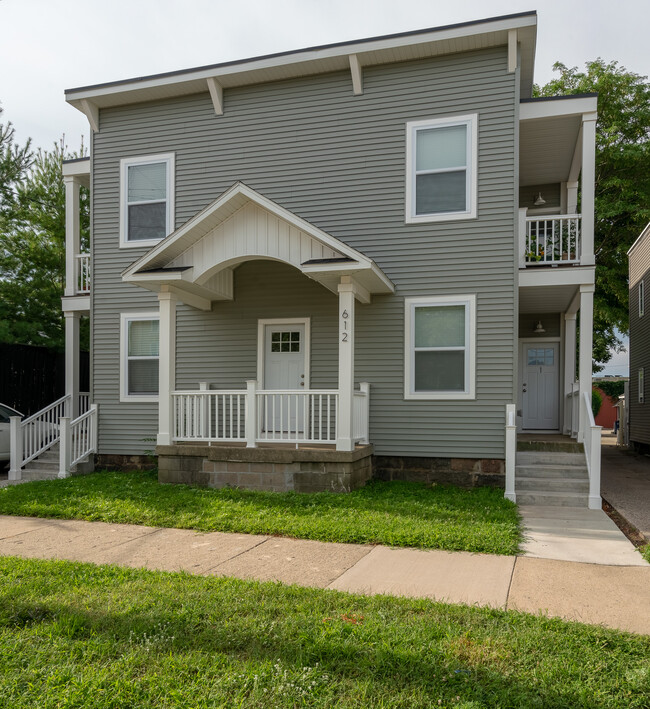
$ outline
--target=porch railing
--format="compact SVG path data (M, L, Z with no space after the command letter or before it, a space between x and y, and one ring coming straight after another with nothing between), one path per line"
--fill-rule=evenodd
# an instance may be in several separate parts
M525 266L556 266L562 264L579 264L581 255L581 215L575 214L544 217L526 217L523 244L523 262Z
M59 477L67 477L76 465L93 453L97 451L97 430L98 410L97 405L93 403L88 410L72 421L69 417L61 417L60 428Z
M590 394L584 393L581 402L583 416L586 423L584 433L584 446L589 478L589 499L588 504L590 509L602 509L602 500L600 494L601 462L601 427L596 425L593 414Z
M566 393L565 404L565 419L566 425L565 427L569 435L573 438L577 438L579 430L579 382L571 383L570 390Z
M249 446L261 443L332 444L337 443L339 403L339 390L258 390L254 381L249 381L247 390L207 390L177 391L172 393L173 440L179 442L205 441L209 442L238 443L244 442ZM368 442L369 384L363 383L353 396L353 439L358 442Z
M90 293L90 254L78 254L76 257L76 275L75 279L76 285L76 290L77 294L86 294Z
M62 418L69 415L71 399L70 395L65 395L29 417L22 419L18 416L10 418L10 461L9 480L19 480L21 476L21 470L24 466L60 441L60 423ZM79 393L79 412L84 412L88 409L89 393Z

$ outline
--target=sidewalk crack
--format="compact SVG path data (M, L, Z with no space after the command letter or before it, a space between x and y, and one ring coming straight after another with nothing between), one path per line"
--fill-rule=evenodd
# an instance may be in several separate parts
M213 566L208 568L202 572L202 575L206 575L224 564L233 560L244 554L249 552L270 541L274 537L268 537L254 545L238 553L233 556L227 558Z

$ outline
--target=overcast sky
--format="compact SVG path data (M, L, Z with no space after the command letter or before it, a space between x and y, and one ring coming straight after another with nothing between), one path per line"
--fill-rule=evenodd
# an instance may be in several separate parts
M437 26L532 10L539 12L535 81L544 84L553 77L552 66L555 61L582 67L586 61L599 57L618 61L628 69L643 75L650 75L650 43L647 38L650 21L650 0L546 0L537 4L530 0L355 0L79 0L0 0L0 104L4 110L1 120L13 122L19 142L31 137L35 146L48 148L64 134L71 149L78 149L82 133L87 145L88 127L85 117L64 102L64 89L209 64L316 45ZM619 373L627 358L613 363Z

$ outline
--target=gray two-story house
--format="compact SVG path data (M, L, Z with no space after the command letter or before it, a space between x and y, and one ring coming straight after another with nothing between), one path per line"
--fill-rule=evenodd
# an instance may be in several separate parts
M594 277L593 226L596 97L590 96L532 99L537 14L528 13L312 48L65 91L67 102L85 113L92 127L91 158L64 165L68 197L68 282L63 304L70 347L65 448L78 447L65 459L72 464L91 448L105 463L144 453L156 440L161 480L283 489L348 489L370 477L501 484L515 500L515 436L523 433L590 437L591 356ZM92 386L83 431L73 423L80 413L75 347L81 316L91 317ZM82 184L92 192L91 253L80 255L76 205ZM580 312L580 359L576 363L576 314ZM598 491L592 486L590 504L597 505Z

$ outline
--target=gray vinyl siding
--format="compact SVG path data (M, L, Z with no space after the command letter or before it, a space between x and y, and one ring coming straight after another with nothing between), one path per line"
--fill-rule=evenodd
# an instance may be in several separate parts
M630 358L629 373L630 377L629 390L629 429L630 441L650 445L650 298L648 294L650 286L650 239L647 235L643 242L638 244L630 256L629 324L630 328L629 345ZM645 400L643 404L638 402L638 371L644 367L644 390ZM639 282L644 281L645 294L644 303L644 315L639 317Z
M152 446L141 440L156 433L156 404L119 403L118 313L158 308L155 295L121 281L120 272L144 253L145 249L119 249L119 158L175 152L175 222L178 227L238 180L375 260L396 286L395 296L374 296L371 305L357 305L356 380L371 383L371 439L380 455L503 458L505 404L514 400L516 362L515 211L518 190L515 177L516 93L515 74L508 74L506 47L364 69L364 94L354 97L348 71L225 91L225 115L216 118L208 93L101 111L100 128L93 141L94 326L93 331L94 397L100 405L100 453L136 453ZM234 303L215 303L210 314L184 306L178 307L178 386L196 387L199 381L243 387L256 357L254 323L258 317L312 316L312 386L337 386L336 295L279 265L249 264L236 271ZM476 293L477 297L477 397L475 401L404 401L404 297ZM479 115L478 219L405 225L405 127L407 121L473 113ZM255 277L265 273L269 284L256 290Z

